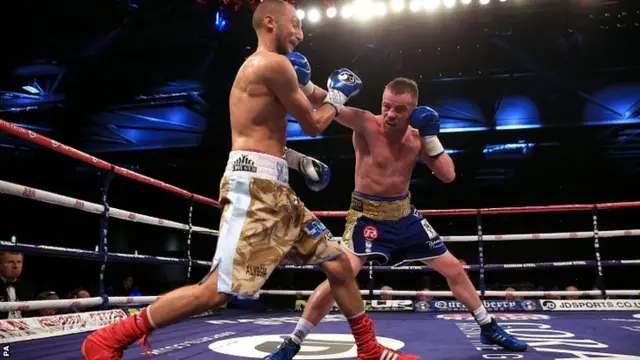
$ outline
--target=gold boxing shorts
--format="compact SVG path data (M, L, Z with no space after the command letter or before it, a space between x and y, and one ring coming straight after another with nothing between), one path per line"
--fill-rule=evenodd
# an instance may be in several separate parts
M219 199L222 211L217 248L213 260L212 271L218 268L218 292L234 295L252 295L259 290L277 266L285 259L296 264L316 264L336 258L342 253L340 246L333 238L330 232L314 214L305 207L288 184L288 167L286 159L260 153L244 151L231 151L225 173L221 181Z

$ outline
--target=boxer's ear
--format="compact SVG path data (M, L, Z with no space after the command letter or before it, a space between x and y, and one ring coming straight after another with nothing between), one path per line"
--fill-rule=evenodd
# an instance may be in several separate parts
M263 19L263 24L265 28L269 31L274 31L277 25L277 20L275 16L271 14L266 14Z

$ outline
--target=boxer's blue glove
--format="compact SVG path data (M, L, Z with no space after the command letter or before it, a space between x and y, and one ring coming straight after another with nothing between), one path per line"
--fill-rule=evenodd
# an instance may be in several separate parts
M334 71L330 76L327 83L327 96L324 101L324 103L328 103L334 106L338 114L348 100L348 99L356 95L362 89L362 82L358 76L347 68L343 68Z
M305 96L309 96L314 91L315 85L310 81L311 77L311 68L309 63L305 56L300 53L296 52L291 52L286 55L289 60L294 68L297 76L299 85Z
M330 168L325 164L314 158L301 154L294 150L285 147L285 157L289 167L296 170L302 174L305 180L305 184L312 190L317 192L322 190L329 184L331 173Z
M422 137L426 152L430 156L434 157L442 154L445 150L437 136L440 131L440 119L438 113L434 110L426 106L420 106L413 110L410 119L411 126L418 129L421 136Z

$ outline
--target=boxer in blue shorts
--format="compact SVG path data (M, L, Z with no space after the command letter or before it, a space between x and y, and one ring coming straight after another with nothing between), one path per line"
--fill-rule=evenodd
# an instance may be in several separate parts
M368 195L355 191L352 195L351 204L342 243L358 256L366 256L368 259L382 264L392 262L398 265L405 262L424 261L437 258L447 253L447 248L442 240L429 223L410 203L410 197L409 193L396 197L385 198Z
M352 194L342 246L346 250L355 274L359 272L366 260L377 258L383 262L392 261L399 263L410 261L422 261L445 277L453 294L473 315L481 330L480 339L483 344L494 344L511 351L526 351L527 345L504 331L488 313L460 262L449 252L438 234L411 204L409 190L410 180L417 161L422 160L442 182L452 182L455 178L455 170L453 162L438 139L440 128L440 117L433 109L418 105L418 88L415 82L406 78L397 78L386 85L382 98L382 110L380 115L346 106L335 119L353 130L353 144L356 156L355 177L355 190ZM293 333L271 354L264 359L289 360L297 354L304 339L330 310L333 304L329 283L325 281L317 287L305 306L304 312ZM292 53L288 55L297 73L299 85L312 104L318 105L326 96L326 91L310 83L310 65L300 53ZM309 157L299 154L300 163L310 163ZM295 168L295 162L288 165Z

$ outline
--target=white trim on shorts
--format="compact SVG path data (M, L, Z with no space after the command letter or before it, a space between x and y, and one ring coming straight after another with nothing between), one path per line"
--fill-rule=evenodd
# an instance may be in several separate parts
M219 293L223 293L233 295L239 295L232 292L233 272L233 261L236 254L236 250L246 217L246 214L251 202L251 197L249 191L251 178L241 177L230 177L228 180L228 191L227 196L230 201L229 206L221 220L217 246L213 261L211 272L217 267L219 268L217 289Z
M389 258L383 253L376 252L366 253L358 253L354 251L354 250L343 244L342 243L342 248L348 251L352 254L358 257L361 257L368 258L369 256L376 255L383 257L385 260L384 262L380 262L376 261L378 264L383 265L389 262Z
M403 264L405 263L417 261L421 261L422 262L439 258L449 253L449 252L448 248L444 253L440 255L423 258L411 259L406 259L392 266L395 267L399 267Z

